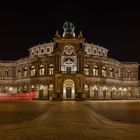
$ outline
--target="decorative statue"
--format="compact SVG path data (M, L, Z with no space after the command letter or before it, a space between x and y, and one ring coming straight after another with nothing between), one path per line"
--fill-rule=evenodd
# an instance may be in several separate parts
M73 32L75 27L73 23L68 21L66 21L63 26L64 31L67 32Z
M66 33L72 33L72 34L75 38L75 34L74 31L75 27L73 23L68 21L65 21L64 25L63 26L64 31L63 35L64 37Z

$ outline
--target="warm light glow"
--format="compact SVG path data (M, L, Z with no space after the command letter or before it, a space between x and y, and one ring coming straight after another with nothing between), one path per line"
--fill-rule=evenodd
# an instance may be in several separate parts
M95 87L94 85L92 89L94 90L98 90L97 86L95 84Z
M123 91L127 91L127 89L125 88L123 88Z
M88 90L88 85L86 83L84 89L87 90Z
M44 90L46 88L42 85L40 85L40 90Z
M32 66L31 69L31 76L35 76L35 66Z
M14 89L11 87L9 87L9 91L12 91Z
M53 85L51 84L50 83L49 90L53 90Z
M116 91L116 87L114 87L110 90L112 91Z
M39 75L44 75L45 74L45 70L44 65L40 65L39 70Z
M120 86L119 91L122 91L122 88Z
M104 85L103 90L107 90L107 86L106 88Z
M106 68L107 70L106 66L103 66L102 69L102 76L105 77L107 76L107 72Z

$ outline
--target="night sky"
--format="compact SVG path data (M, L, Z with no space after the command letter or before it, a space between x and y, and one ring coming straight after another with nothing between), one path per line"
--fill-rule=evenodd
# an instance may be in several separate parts
M62 27L65 20L73 22L76 27L75 31L77 35L81 29L87 42L93 42L102 46L110 50L109 55L111 57L123 61L136 61L140 63L140 4L137 2L124 2L124 3L116 1L106 3L102 1L94 2L93 3L87 1L83 2L70 1L61 1L56 2L46 1L46 3L41 1L37 2L33 1L32 3L27 2L27 3L13 1L1 3L0 22L0 60L15 60L24 56L28 56L28 48L29 48L40 43L49 42L54 36L56 30L58 29L61 35L63 31Z

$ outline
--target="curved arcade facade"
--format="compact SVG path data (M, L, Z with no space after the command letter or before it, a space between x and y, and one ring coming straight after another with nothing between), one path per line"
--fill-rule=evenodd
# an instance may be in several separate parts
M63 27L64 31L62 35L59 35L58 30L56 33L53 42L42 44L40 44L29 49L29 57L19 59L15 61L0 61L0 93L24 93L34 91L36 91L39 99L61 99L59 100L68 99L76 100L83 99L124 99L139 98L139 91L138 70L139 64L136 62L120 62L114 59L108 57L108 50L101 46L92 43L86 43L81 31L77 37L74 32L75 26L70 22L65 22Z

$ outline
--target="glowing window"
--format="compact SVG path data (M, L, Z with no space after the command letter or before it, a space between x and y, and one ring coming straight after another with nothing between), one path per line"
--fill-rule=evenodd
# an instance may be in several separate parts
M53 75L54 71L54 66L55 65L51 64L49 66L49 75Z
M102 76L105 77L107 76L107 70L106 66L103 66L102 69Z
M96 65L94 66L93 67L93 74L94 76L98 76L98 66Z
M88 90L88 85L86 83L84 89L87 90Z
M31 69L31 76L35 76L35 66L32 66Z
M53 85L51 84L50 83L49 90L53 90Z
M89 65L85 65L84 70L85 75L89 75Z
M39 75L44 75L45 74L45 70L44 65L40 65L39 70Z

